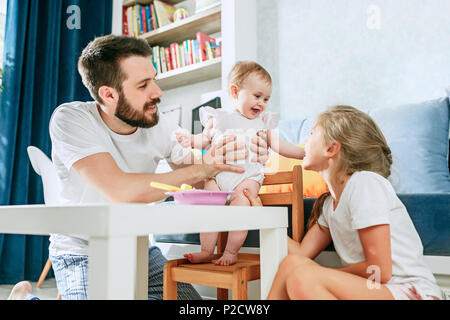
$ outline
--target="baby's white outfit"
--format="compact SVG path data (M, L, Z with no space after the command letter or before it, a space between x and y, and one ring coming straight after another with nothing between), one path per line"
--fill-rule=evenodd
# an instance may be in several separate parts
M257 132L261 130L274 129L278 124L279 114L266 111L255 119L248 119L242 115L238 111L232 110L216 109L209 107L203 107L199 109L200 121L205 128L208 122L212 117L213 121L212 139L211 144L226 135L235 135L238 143L245 142L245 149L249 155L246 159L226 163L244 167L245 173L221 172L215 177L217 184L222 191L231 191L245 179L249 179L254 180L261 184L264 179L264 166L258 162L251 162L251 159L257 155L250 150L251 140L253 137L257 137ZM239 154L244 150L238 150Z

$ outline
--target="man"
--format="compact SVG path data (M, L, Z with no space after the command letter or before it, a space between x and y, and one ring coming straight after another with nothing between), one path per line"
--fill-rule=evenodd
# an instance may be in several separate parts
M87 203L128 202L148 203L166 198L164 191L149 187L152 180L172 185L186 184L201 186L202 182L222 171L243 172L242 168L224 164L225 160L238 160L248 157L241 149L245 146L234 144L235 137L228 137L208 150L198 164L189 166L175 165L179 158L175 147L177 142L171 139L172 132L178 129L177 125L158 113L157 105L163 94L155 82L156 72L150 59L151 49L145 40L124 36L110 35L94 39L83 51L78 62L78 68L84 84L95 101L91 102L74 102L63 104L56 109L50 121L50 134L52 142L52 157L62 188L60 197L63 205ZM64 299L87 299L88 240L81 235L69 235L51 234L49 250L58 289ZM162 277L165 260L157 246L149 249L149 299L162 299ZM260 156L256 160L264 163L267 159L267 147L264 136L253 141L252 149ZM200 299L198 293L189 285L179 284L178 299ZM174 171L168 173L154 174L158 162L166 158Z

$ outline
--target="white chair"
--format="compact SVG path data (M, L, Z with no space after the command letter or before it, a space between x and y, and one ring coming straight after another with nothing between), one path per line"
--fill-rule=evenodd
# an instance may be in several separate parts
M50 205L55 205L59 204L59 197L60 185L57 176L55 168L51 160L38 148L30 145L27 149L28 155L32 166L36 173L41 176L42 182L43 183L44 197L45 204ZM37 284L36 287L40 288L46 277L51 267L51 263L50 259L48 259L42 271Z

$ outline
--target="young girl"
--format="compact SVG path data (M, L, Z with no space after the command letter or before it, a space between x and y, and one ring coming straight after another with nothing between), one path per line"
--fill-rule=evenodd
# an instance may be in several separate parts
M390 150L381 131L368 115L352 107L344 106L337 106L320 115L305 146L304 169L319 171L328 184L329 192L320 196L314 205L312 214L308 224L308 231L301 243L289 239L288 248L289 254L282 262L276 275L268 299L443 299L434 277L424 262L422 243L404 205L400 201L388 179L392 160ZM344 267L336 269L320 266L312 260L332 242Z
M236 135L238 143L245 144L249 155L248 159L252 159L249 143L251 139L256 137L258 131L266 130L267 144L272 150L286 157L300 159L304 157L304 149L282 140L274 130L277 124L277 116L265 111L271 94L272 86L270 75L263 67L254 62L237 62L229 74L229 92L233 100L232 110L215 109L206 107L200 109L200 119L205 128L202 134L196 135L177 133L177 137L181 144L188 147L205 148L214 141L228 135ZM248 189L253 196L257 196L264 178L264 167L260 163L245 161L233 162L245 168L245 173L220 173L214 178L205 183L205 190L212 190L235 191L230 200L230 205L239 206L250 206L249 200L243 195L243 188ZM223 256L214 263L221 265L233 265L237 259L237 253L245 241L248 231L229 231L226 247ZM218 233L200 233L201 252L184 255L192 263L208 262L212 260L215 246L217 241Z

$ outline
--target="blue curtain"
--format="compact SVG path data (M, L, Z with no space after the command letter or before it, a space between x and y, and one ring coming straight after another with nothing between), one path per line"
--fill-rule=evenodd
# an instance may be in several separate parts
M82 101L92 100L77 71L77 60L83 48L95 37L111 33L112 9L112 0L8 0L3 65L3 75L0 110L0 205L43 204L43 191L40 177L34 173L29 161L26 149L29 145L37 146L50 157L51 145L48 128L50 117L54 109L61 103L77 100ZM0 283L9 284L24 280L37 280L48 257L48 236L39 236L0 234Z

